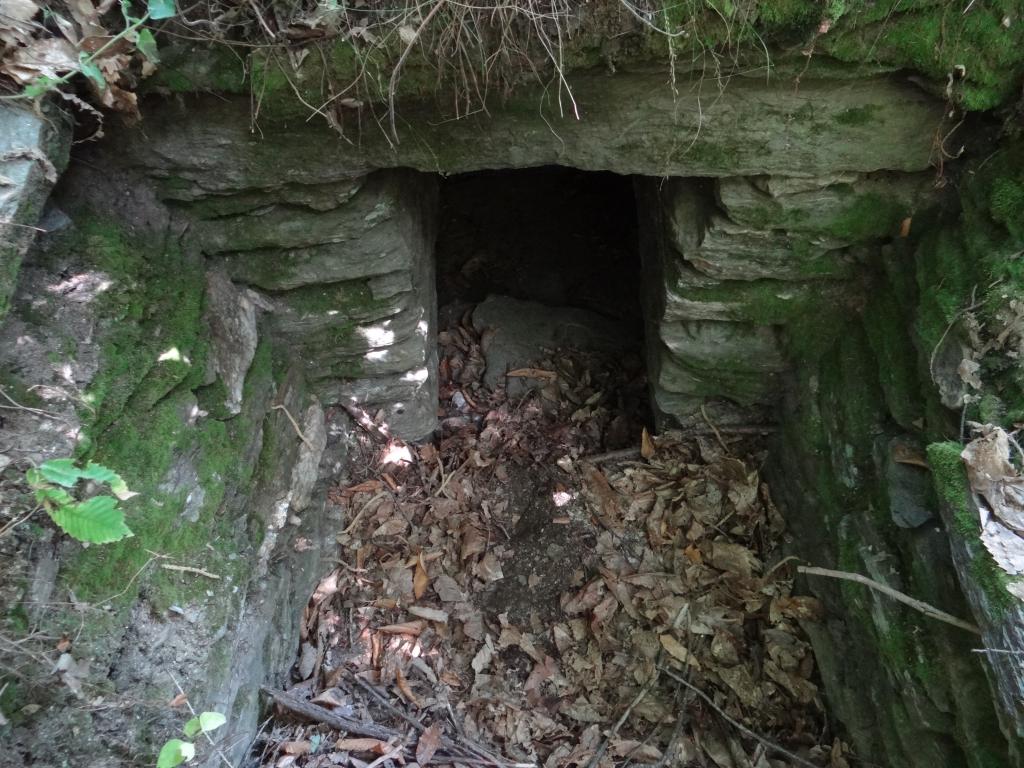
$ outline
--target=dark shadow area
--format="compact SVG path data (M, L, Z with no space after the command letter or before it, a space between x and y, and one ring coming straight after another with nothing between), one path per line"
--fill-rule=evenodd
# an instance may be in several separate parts
M640 264L637 245L637 221L632 179L616 174L550 166L532 169L480 172L449 177L442 184L440 226L437 247L439 305L478 303L493 293L550 305L583 308L626 323L629 331L639 335L642 327L640 303Z

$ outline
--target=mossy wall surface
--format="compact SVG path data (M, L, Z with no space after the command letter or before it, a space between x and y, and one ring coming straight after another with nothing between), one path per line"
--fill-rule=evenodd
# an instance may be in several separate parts
M28 344L40 339L67 339L49 365L55 370L81 370L84 378L62 382L77 414L72 444L75 459L96 461L118 472L137 496L121 503L134 536L111 544L87 547L64 538L54 550L51 570L39 571L21 586L24 601L4 609L4 628L73 638L72 655L83 668L83 689L89 701L108 700L112 706L85 709L69 688L53 681L50 669L34 670L5 696L3 710L13 724L10 755L31 754L35 765L60 765L72 753L84 764L152 764L161 742L181 729L181 714L166 705L180 682L196 707L231 713L231 730L251 728L259 707L254 688L283 666L281 634L271 632L273 616L289 625L319 573L319 548L305 554L276 554L293 565L282 578L257 573L256 563L270 514L252 500L286 497L300 441L282 413L270 411L275 399L301 415L309 402L301 375L288 377L288 356L263 333L245 377L240 413L226 412L224 384L211 368L212 345L205 258L183 244L158 208L150 211L157 224L145 227L131 211L114 214L93 202L98 185L74 177L63 185L57 201L70 224L42 241L32 256L32 273L98 287L94 295L70 299L88 304L78 325L47 294L20 293L14 314ZM5 391L20 392L39 384L40 366L4 370ZM55 723L66 723L67 707L80 712L74 744L47 732ZM44 525L25 530L26 545L48 552L54 537ZM233 646L240 630L247 639L244 652ZM36 605L40 588L56 602ZM234 706L244 688L246 701Z
M794 552L812 563L864 574L957 615L975 617L993 639L1001 621L1014 621L1019 601L1006 591L1007 578L980 544L978 514L970 500L961 454L961 419L1011 424L1009 414L1020 407L1019 334L1010 308L1020 295L1021 232L1000 218L1001 190L1014 189L1021 175L1020 143L1010 138L996 154L967 163L946 206L913 222L918 235L898 240L878 253L862 310L835 314L829 324L835 335L823 355L801 351L799 323L790 328L799 361L782 416L772 485L796 530ZM980 642L967 633L927 619L862 587L808 580L807 587L846 614L843 620L813 630L827 686L856 737L894 765L1020 765L1022 737L1014 706L1004 701L1003 682L972 648ZM887 471L895 440L911 449L895 461L923 467L933 489L916 487L921 508L933 510L933 520L911 528L901 521L899 508L908 502L902 481ZM978 392L958 375L957 366L965 356L981 361L983 388ZM854 697L837 693L856 684L861 692ZM955 347L952 355L938 353L946 344Z

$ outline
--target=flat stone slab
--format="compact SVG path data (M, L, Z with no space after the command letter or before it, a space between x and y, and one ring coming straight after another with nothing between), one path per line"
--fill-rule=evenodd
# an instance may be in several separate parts
M504 105L457 120L438 120L436 101L399 104L404 123L416 127L395 146L377 130L365 130L355 145L318 121L278 123L264 119L259 133L252 132L250 98L198 97L181 106L171 101L146 104L145 131L136 129L116 141L152 172L183 186L213 192L251 187L273 187L290 182L320 183L344 179L374 167L407 167L438 173L559 164L585 169L654 176L723 176L764 174L812 177L851 171L866 172L881 170L920 171L929 167L934 130L942 118L943 104L906 80L893 77L865 77L847 80L803 79L798 91L786 77L736 76L710 99L694 83L682 83L675 93L665 70L572 73L571 86L579 117L571 109L560 115L552 96L543 89L522 87ZM303 71L292 74L301 83Z
M473 311L473 326L478 332L488 334L489 342L484 345L487 364L483 382L491 388L506 385L506 372L527 366L541 358L550 351L561 348L611 354L639 348L640 340L634 338L617 322L590 311L566 307L553 307L503 296L490 296Z

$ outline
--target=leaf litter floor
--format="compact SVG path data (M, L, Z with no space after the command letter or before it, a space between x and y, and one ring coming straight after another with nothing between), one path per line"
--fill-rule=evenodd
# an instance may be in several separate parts
M277 713L254 745L254 766L524 766L609 768L633 765L769 768L781 766L847 766L847 746L830 734L818 688L812 651L798 621L820 619L821 606L812 598L793 596L791 571L776 551L785 527L758 472L765 454L755 439L707 433L648 437L643 425L644 383L641 362L557 350L508 378L524 393L514 397L482 385L486 353L467 316L457 317L441 335L441 430L435 442L407 446L364 420L357 474L328 494L340 517L338 566L321 580L305 611L291 689L271 692Z

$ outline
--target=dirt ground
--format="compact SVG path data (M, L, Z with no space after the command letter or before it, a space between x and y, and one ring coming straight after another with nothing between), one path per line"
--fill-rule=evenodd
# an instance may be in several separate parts
M485 388L486 342L474 330L468 314L449 313L449 325L441 334L441 428L434 441L410 447L364 419L362 477L332 491L331 500L343 513L337 568L325 576L306 608L291 689L272 692L278 716L256 743L253 762L262 766L525 766L609 768L634 764L747 768L799 765L847 767L847 747L829 732L815 680L814 658L799 623L821 617L816 600L791 595L791 571L775 552L785 527L758 472L764 453L750 438L720 434L711 424L703 435L648 435L641 364L555 349L505 378L530 384L523 397L507 398L504 387Z

